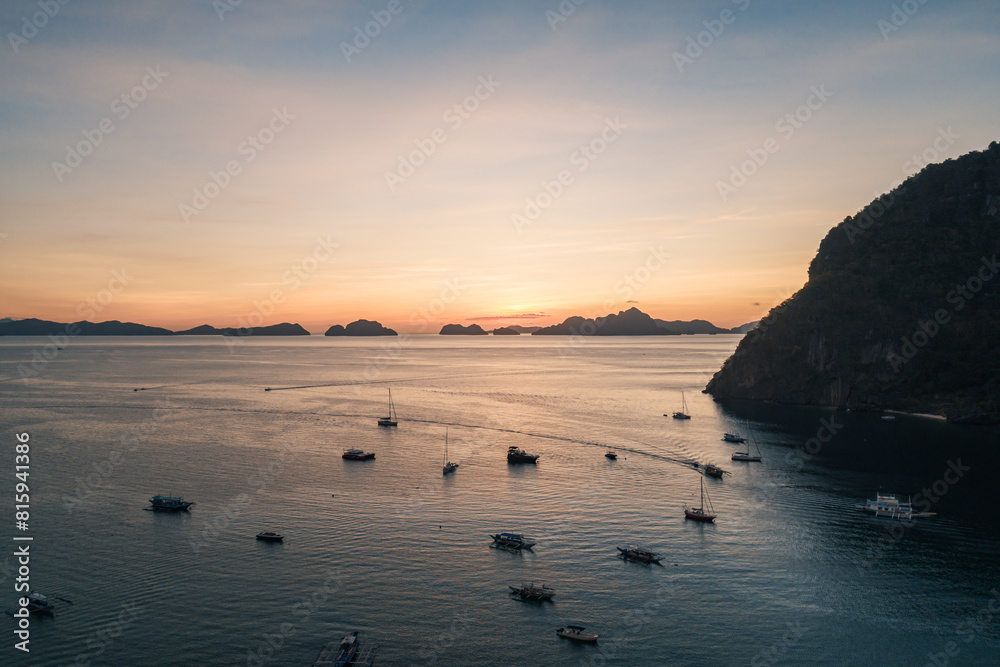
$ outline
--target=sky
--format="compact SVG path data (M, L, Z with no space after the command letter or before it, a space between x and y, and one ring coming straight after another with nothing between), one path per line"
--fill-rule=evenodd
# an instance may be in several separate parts
M758 319L805 284L809 262L829 229L930 162L951 159L1000 139L1000 2L846 0L838 3L749 0L696 2L370 0L366 2L263 2L258 0L93 2L8 0L0 6L0 317L135 322L171 328L298 322L314 333L365 317L402 331L435 333L443 323L546 325L573 315L598 316L634 306L663 320L700 318L727 328Z

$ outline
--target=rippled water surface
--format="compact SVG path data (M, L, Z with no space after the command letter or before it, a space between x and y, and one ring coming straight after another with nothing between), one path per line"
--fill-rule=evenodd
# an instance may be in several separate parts
M936 420L716 402L699 391L736 346L737 336L588 339L582 344L558 337L313 338L244 340L231 348L216 338L91 338L74 340L28 382L16 378L40 339L0 340L3 457L2 604L14 608L13 452L17 432L31 437L31 584L64 599L56 617L33 619L29 655L13 649L13 619L6 618L1 662L15 665L309 665L323 645L357 628L365 645L378 647L376 665L727 665L732 664L923 665L952 651L948 664L1000 664L1000 612L1000 548L994 479L1000 466L997 429L949 426ZM908 526L867 516L853 507L879 490L915 495L937 484L932 516ZM732 472L722 480L704 480L719 520L713 526L684 521L682 507L697 498L701 476L692 465L713 462ZM726 429L754 436L764 462L730 462L735 447L720 440ZM512 553L489 548L488 532L521 531L538 542L533 552ZM507 586L532 581L557 588L554 602L535 605L510 599ZM189 515L143 512L150 495L178 494L197 503ZM637 541L664 555L662 567L621 562L614 547ZM569 622L602 635L598 646L574 645L553 632ZM510 444L540 455L538 466L509 466L504 457ZM379 429L390 385L400 426ZM353 446L377 452L375 461L345 462L340 453ZM685 423L662 416L678 408L683 389L693 418ZM286 534L283 544L258 543L253 535L266 528ZM456 474L441 475L446 427Z

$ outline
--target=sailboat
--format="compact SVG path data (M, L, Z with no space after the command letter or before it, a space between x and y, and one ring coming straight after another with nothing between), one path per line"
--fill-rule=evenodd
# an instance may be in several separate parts
M682 390L682 407L680 411L675 411L672 415L673 418L676 419L686 420L691 418L688 412L688 408L684 394ZM667 416L666 414L663 416Z
M710 500L704 488L704 476L700 477L701 487L701 505L696 508L684 507L685 518L705 522L714 522L716 516Z
M455 471L460 464L450 462L448 459L448 432L446 427L446 444L443 469L443 474L446 475Z
M754 462L761 462L760 450L755 439L751 432L751 442L757 451L756 455L751 454L751 447L748 445L746 452L735 452L731 458L733 461Z
M397 420L393 402L391 396L391 389L390 387L388 398L388 416L378 418L378 426L390 426L394 427L397 426Z

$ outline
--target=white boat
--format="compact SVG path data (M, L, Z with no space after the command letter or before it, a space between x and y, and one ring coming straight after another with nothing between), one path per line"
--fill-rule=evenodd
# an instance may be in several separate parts
M443 474L446 475L455 471L459 465L458 463L453 463L448 460L448 432L446 426L446 445L445 450L443 470Z
M385 417L380 417L378 420L378 426L394 427L398 425L393 402L391 396L391 387L388 394L388 415Z
M568 639L585 642L596 642L600 635L584 632L585 628L581 626L569 625L564 628L557 629L557 635Z
M751 433L751 441L753 446L756 450L756 454L751 454L751 447L748 445L746 452L735 452L731 457L731 461L756 462L761 462L760 450L755 439Z
M915 515L910 501L902 501L893 494L887 494L877 493L876 499L872 500L867 500L865 504L858 507L864 510L874 514L879 517L886 517L896 519L910 521Z
M544 585L544 584L537 586L534 583L528 584L523 584L519 587L509 586L512 595L518 596L524 600L540 601L551 600L556 594L555 589Z
M688 412L688 407L686 403L686 399L682 390L682 406L680 411L675 411L672 415L673 419L687 420L691 418ZM663 416L667 416L666 414Z

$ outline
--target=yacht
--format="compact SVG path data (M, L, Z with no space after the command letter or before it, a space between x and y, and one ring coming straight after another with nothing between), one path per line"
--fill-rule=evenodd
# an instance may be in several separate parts
M688 408L684 394L682 390L682 406L680 411L673 412L672 416L674 419L687 420L692 419L688 413Z
M148 509L154 511L164 511L168 512L185 511L189 511L194 502L185 501L180 497L173 497L160 495L156 495L149 500L151 505Z
M585 642L596 642L599 637L597 634L588 633L584 632L585 628L581 626L569 625L564 628L557 629L557 635L568 639Z
M528 454L515 446L509 446L507 454L507 459L508 463L535 463L539 457L539 455Z
M342 458L350 460L364 460L375 459L375 453L371 452L366 452L361 449L350 449L344 451Z
M714 522L716 516L709 497L707 495L704 488L704 477L700 477L701 487L701 503L699 507L695 508L684 507L685 518L703 522Z
M255 536L259 540L273 542L281 542L285 536L269 531L262 531Z
M389 390L387 416L378 418L378 426L392 427L396 427L398 424L393 402L391 396L391 387Z

